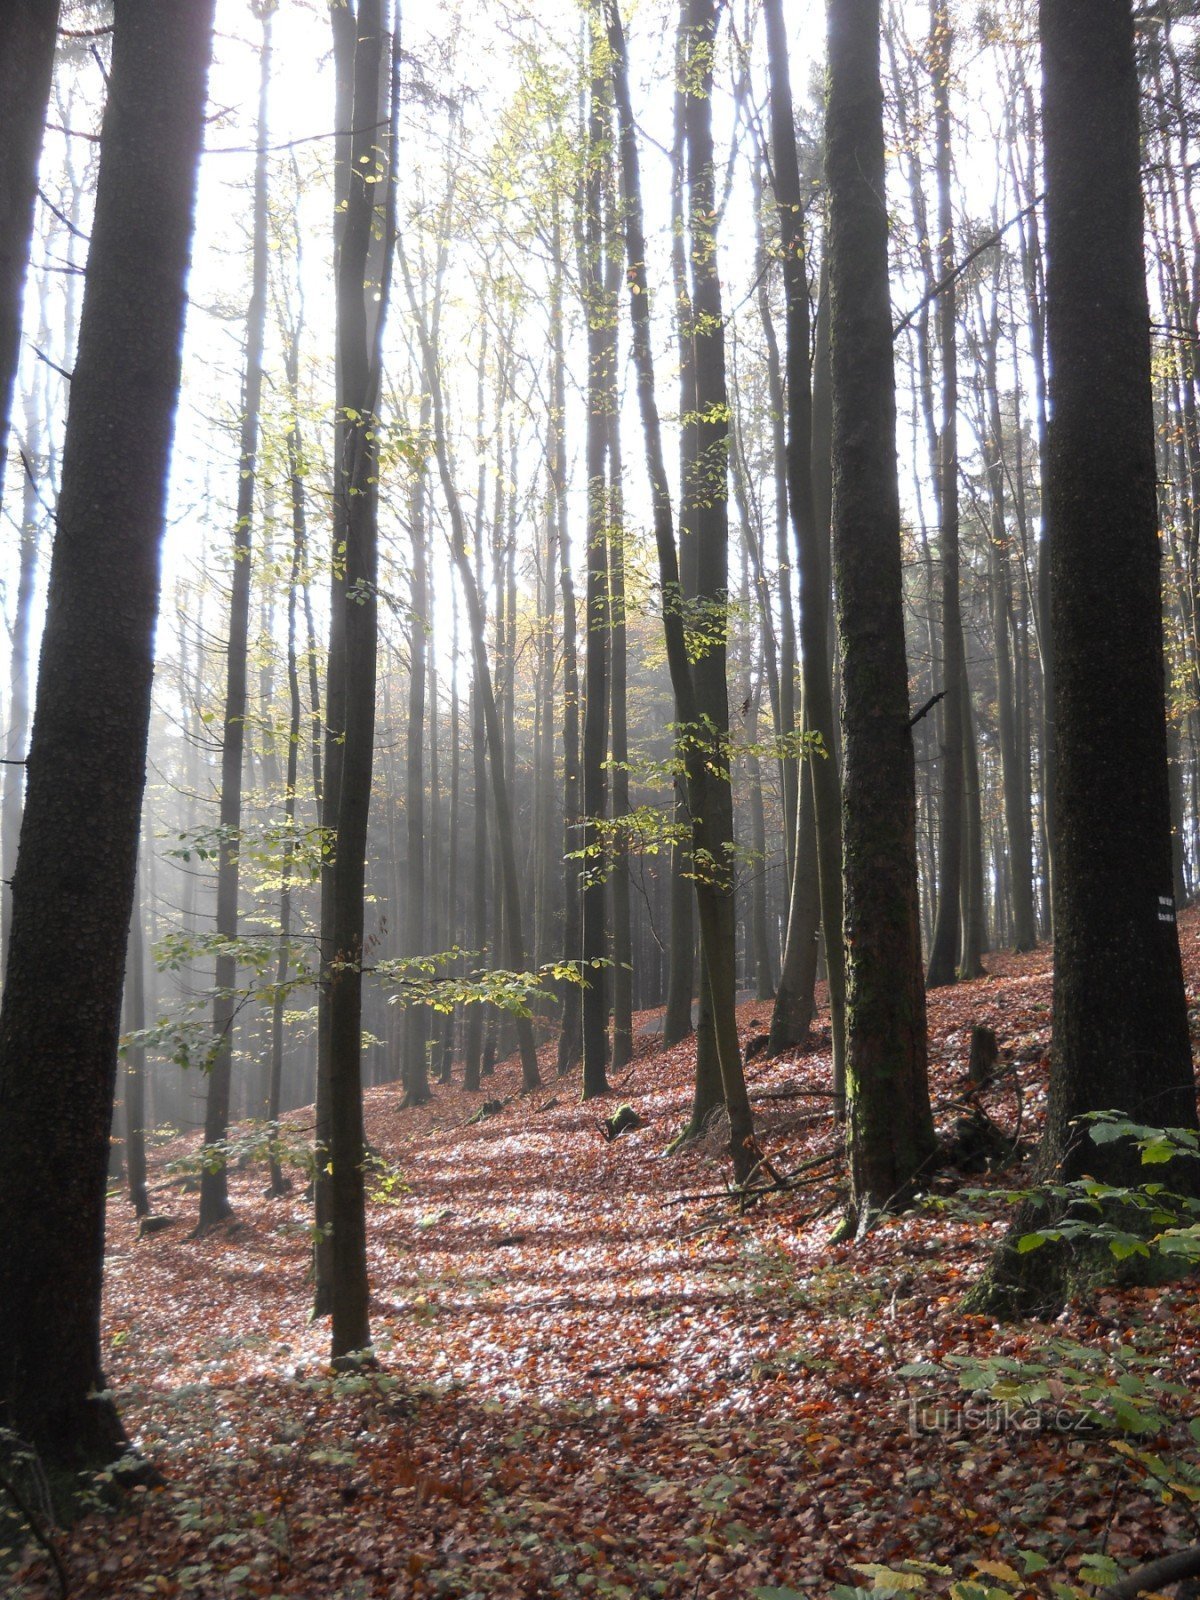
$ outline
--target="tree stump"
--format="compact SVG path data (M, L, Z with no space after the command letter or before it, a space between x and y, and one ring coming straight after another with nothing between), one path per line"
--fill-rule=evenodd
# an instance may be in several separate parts
M999 1063L999 1048L994 1030L982 1025L974 1025L972 1029L968 1071L968 1079L973 1087L982 1087L988 1084L994 1076Z

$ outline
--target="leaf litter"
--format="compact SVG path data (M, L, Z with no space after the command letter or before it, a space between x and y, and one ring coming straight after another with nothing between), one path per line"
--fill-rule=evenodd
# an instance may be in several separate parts
M1193 1289L1106 1291L1045 1327L1007 1327L961 1312L961 1298L1006 1225L1001 1204L954 1205L949 1178L930 1186L942 1202L881 1222L862 1242L830 1245L843 1180L837 1160L804 1168L841 1144L821 1098L829 1089L828 1023L818 1016L813 1049L749 1063L761 1134L775 1163L808 1179L745 1210L719 1196L726 1178L716 1135L668 1159L663 1151L690 1108L692 1043L664 1052L645 1034L619 1095L644 1121L609 1144L596 1123L617 1101L578 1104L576 1083L553 1078L554 1045L542 1049L544 1091L521 1099L516 1061L499 1065L483 1096L506 1104L476 1123L477 1098L440 1086L428 1107L401 1111L396 1085L366 1091L367 1137L408 1187L380 1185L368 1213L375 1371L330 1375L327 1323L309 1321L309 1212L300 1192L264 1199L261 1170L229 1173L236 1221L200 1240L190 1236L192 1196L170 1192L178 1226L141 1238L123 1196L110 1201L104 1320L105 1371L135 1442L164 1472L165 1488L139 1491L122 1516L100 1509L56 1539L75 1595L117 1597L528 1600L581 1594L626 1600L840 1594L894 1592L902 1566L911 1589L992 1595L1053 1594L1097 1551L1129 1564L1195 1538L1194 1508L1101 1435L996 1426L984 1408L969 1426L945 1362L1036 1353L1048 1332L1097 1349L1130 1346L1180 1385L1186 1414L1200 1363ZM960 1113L972 1024L994 1028L1008 1072L983 1097L990 1118L1032 1141L1044 1110L1051 1002L1050 953L1023 956L991 955L987 978L930 993L931 1087L943 1134ZM9 1578L11 1595L33 1600L58 1592L43 1553L31 1546ZM1180 919L1190 997L1200 991L1200 918ZM738 1011L743 1040L764 1031L770 1007L751 1003ZM154 1184L167 1164L194 1138L153 1152ZM975 1183L1021 1184L1022 1166ZM311 1128L311 1108L284 1119Z

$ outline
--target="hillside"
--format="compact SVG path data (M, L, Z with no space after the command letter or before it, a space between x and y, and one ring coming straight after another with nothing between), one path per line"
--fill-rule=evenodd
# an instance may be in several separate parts
M233 1176L236 1223L200 1241L189 1236L195 1202L163 1170L180 1145L155 1152L155 1206L178 1224L141 1240L122 1197L110 1203L105 1332L107 1373L129 1425L168 1481L116 1524L100 1511L61 1541L73 1593L103 1596L558 1596L753 1596L760 1586L783 1586L813 1597L868 1579L855 1565L917 1559L950 1570L913 1579L940 1589L984 1563L1048 1562L1031 1593L1076 1576L1082 1558L1102 1550L1124 1562L1192 1540L1186 1493L1163 1491L1109 1434L964 1419L956 1384L897 1376L906 1363L1033 1352L1046 1329L1000 1327L960 1312L959 1297L1004 1225L1004 1207L925 1208L877 1227L863 1243L829 1246L842 1169L825 1102L829 1060L820 1052L749 1065L767 1152L797 1183L741 1216L725 1199L717 1147L662 1156L690 1100L690 1047L662 1053L647 1033L620 1095L646 1122L609 1145L570 1080L556 1083L522 1101L517 1063L504 1063L479 1098L440 1088L429 1108L400 1112L394 1087L367 1093L368 1135L382 1158L369 1211L372 1316L380 1373L331 1380L324 1371L326 1328L307 1323L308 1213L299 1193L268 1201L257 1166ZM983 1097L990 1117L1030 1143L1044 1092L1051 984L1047 952L1025 957L990 957L988 978L930 995L934 1098L942 1132L960 1115L971 1023L993 1026L1010 1072ZM1196 1386L1200 1349L1194 1291L1107 1292L1064 1315L1053 1332ZM59 1592L43 1557L32 1553L10 1592L27 1598ZM1200 990L1200 918L1189 912L1181 928L1191 995ZM934 1431L921 1431L911 1401L933 1393L950 1408ZM768 1008L749 1004L739 1014L745 1038L758 1032ZM506 1103L496 1114L472 1122L482 1098ZM943 1199L965 1180L944 1176L932 1188ZM311 1126L311 1111L290 1118L297 1134Z

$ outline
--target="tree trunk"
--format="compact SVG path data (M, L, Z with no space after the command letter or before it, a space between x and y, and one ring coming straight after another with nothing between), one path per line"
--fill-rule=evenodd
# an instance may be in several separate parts
M425 790L423 765L427 647L430 619L426 549L427 477L423 464L418 468L411 494L411 542L412 556L409 625L409 685L405 780L406 785L407 877L404 911L404 955L414 958L426 953ZM430 1100L427 1057L428 1015L425 1006L409 1006L404 1013L402 1069L405 1107L421 1106ZM427 433L429 405L427 397L421 397L421 434Z
M679 457L678 558L682 577L681 600L693 599L695 590L696 423L695 358L692 301L688 282L684 194L686 81L691 68L691 36L685 11L681 9L676 42L673 150L672 154L671 257L679 370ZM671 849L671 885L667 993L662 1035L664 1048L669 1049L692 1033L697 958L695 936L695 895L689 848L679 841ZM686 830L690 820L683 784L677 784L673 820L676 830ZM703 1060L702 1046L698 1040L698 1068ZM716 1074L705 1073L712 1082Z
M145 1046L138 1041L127 1044L124 1055L123 1085L126 1169L129 1198L138 1219L147 1216L151 1209L148 1195L145 1144ZM146 1028L145 969L145 945L141 893L141 876L138 872L127 947L124 1005L126 1033L137 1033Z
M216 1147L228 1137L234 1026L237 1013L237 959L231 947L237 938L242 814L242 776L247 704L247 670L252 540L262 388L268 264L267 211L268 122L267 115L271 65L271 3L260 6L262 32L254 193L251 292L247 315L240 446L222 746L216 933L223 946L217 953L213 1010L214 1046L208 1081L204 1142ZM201 1178L198 1232L204 1232L230 1215L226 1165L224 1160L206 1162Z
M800 631L804 731L820 736L822 751L809 757L816 834L820 900L829 986L835 1104L840 1112L844 1090L844 1028L845 952L843 940L841 801L828 637L828 567L823 553L828 534L816 517L809 297L804 236L804 215L796 149L787 43L781 0L767 0L766 13L771 75L771 123L787 311L787 460L788 502L797 551L801 596Z
M559 546L563 618L563 798L564 914L563 948L573 961L582 944L580 846L581 794L577 615L568 511L565 419L566 409L566 372L562 294L563 260L558 194L554 198L552 249L554 261L550 293L550 313L553 360L550 452L555 512ZM569 981L563 988L557 1070L561 1076L574 1068L582 1059L582 995L579 985Z
M321 786L322 862L320 885L320 946L321 980L318 990L317 1070L315 1117L313 1298L313 1317L330 1314L332 1302L332 1232L330 1034L331 968L336 952L334 929L336 834L342 772L345 722L345 554L349 505L339 476L348 457L347 404L341 337L335 338L335 412L333 422L333 459L335 466L330 555L330 605ZM346 225L350 190L355 83L356 19L348 5L330 7L335 80L334 107L334 254L336 263Z
M629 92L623 28L616 5L608 0L607 11L619 127L625 204L625 239L638 395L652 499L666 649L678 720L686 732L687 785L694 857L707 868L698 878L696 897L708 991L712 999L717 1051L730 1132L729 1151L738 1183L746 1181L760 1160L737 1038L734 1004L734 925L731 874L732 810L727 765L727 714L714 752L711 726L700 722L701 705L713 724L724 689L723 635L709 655L703 701L688 658L672 515L655 394L638 150ZM706 97L690 130L693 221L712 250L711 134ZM719 534L725 506L722 494L717 526L707 528L701 565L701 589L720 606L723 548ZM701 263L698 280L706 316L714 317L708 336L717 340L722 325L715 262ZM688 16L711 68L711 40L716 16L708 0L691 0ZM720 458L720 482L711 484L713 494L724 488L725 457L721 438L701 439L701 460ZM715 347L706 352L706 378L712 391L723 387L723 355ZM725 423L714 418L707 427L719 431ZM704 444L716 447L705 457Z
M936 503L938 507L943 667L940 822L937 885L937 912L926 975L929 988L956 982L961 946L960 900L964 851L964 742L968 715L966 670L960 607L957 418L957 296L954 281L944 282L955 266L951 182L949 67L952 38L945 0L933 0L929 43L935 110L938 204L938 242L937 281L943 284L936 306L942 372L941 425L937 443Z
M478 587L467 552L466 523L451 470L440 371L425 317L416 302L406 268L406 283L422 351L425 382L431 397L434 445L443 490L450 516L452 552L466 603L472 650L474 688L481 707L495 817L503 904L502 908L506 959L511 970L521 974L527 970L524 941L520 883L517 870L510 791L504 766L501 724L487 655L485 617ZM532 1023L528 1016L516 1017L517 1044L521 1058L523 1092L531 1092L541 1086Z
M831 0L828 13L829 66L826 117L826 172L830 198L830 271L833 407L833 540L842 685L845 929L848 954L847 1035L847 1102L851 1182L850 1221L865 1222L871 1210L904 1200L933 1156L935 1145L928 1093L925 1003L922 982L916 859L914 774L904 630L881 85L879 76L880 0Z
M605 91L607 74L597 0L590 0L586 34L589 69L589 106L580 257L581 287L587 330L586 498L585 695L582 759L585 862L582 904L583 1019L583 1100L608 1093L608 893L606 858L609 603L608 588L608 495L606 473L611 391L608 364L614 354L607 322L611 314L605 295L603 201L609 117Z
M1144 264L1138 94L1131 5L1096 10L1082 0L1041 0L1050 417L1045 475L1050 545L1056 735L1053 875L1055 958L1050 1089L1038 1173L1055 1182L1089 1176L1116 1186L1144 1181L1139 1152L1124 1140L1098 1146L1079 1134L1074 1121L1092 1110L1114 1109L1143 1124L1197 1129L1195 1086L1173 897L1149 317ZM976 1293L976 1302L1005 1314L1055 1314L1081 1267L1054 1250L1021 1254L1009 1243ZM1195 1188L1195 1173L1172 1172L1173 1186Z
M58 0L14 0L0 35L0 503L2 498L14 386L19 363L23 293L33 231L38 169L47 105L51 87L60 4Z
M213 0L123 0L118 9L78 352L74 369L13 905L11 940L0 1017L0 1117L7 1149L0 1176L0 1401L8 1421L52 1470L108 1465L126 1440L101 1371L99 1327L106 1175L126 943L133 897L145 764L167 470L175 413L196 178L213 23Z
M337 492L347 500L343 637L345 718L333 880L332 961L326 975L329 992L330 1181L332 1357L336 1362L370 1346L366 1252L362 1070L362 977L367 839L373 768L378 629L377 617L379 418L382 353L396 226L396 159L400 47L397 33L388 33L383 0L361 0L356 23L351 176L344 227L337 258L338 338L346 430ZM381 98L387 110L387 137L382 139L378 127ZM382 259L373 256L372 239L383 237ZM390 86L382 88L390 59Z

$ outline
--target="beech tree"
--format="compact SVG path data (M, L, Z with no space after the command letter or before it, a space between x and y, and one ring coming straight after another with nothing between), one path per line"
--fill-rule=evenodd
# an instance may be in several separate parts
M734 1001L734 909L731 876L732 822L727 750L728 712L719 704L724 694L724 619L715 621L716 637L708 642L707 668L700 680L688 657L678 559L654 384L639 158L630 98L624 32L615 0L607 0L607 23L617 111L625 211L625 243L637 385L647 470L651 490L665 642L677 716L683 733L693 859L703 866L697 876L696 895L702 946L702 978L710 993L717 1056L729 1126L729 1151L737 1181L746 1181L759 1159L736 1028ZM719 281L712 252L714 222L710 90L716 12L708 0L687 0L686 19L700 63L688 97L695 100L688 130L690 184L694 186L692 226L701 232L692 249L709 347L697 362L697 411L703 418L697 458L707 463L706 484L712 497L701 570L701 591L716 608L725 605L727 515L725 493L727 409L712 398L725 392Z
M213 1057L209 1074L205 1124L205 1143L216 1148L227 1137L233 1061L233 1034L237 1010L237 961L234 947L237 935L241 848L243 764L247 707L248 645L254 515L263 381L263 352L266 322L268 250L267 181L268 99L271 71L271 28L276 0L254 0L254 10L262 28L252 235L251 291L248 305L232 565L222 751L216 933L223 944L217 953L213 1010ZM202 1174L198 1226L204 1232L230 1215L225 1161L209 1161Z
M126 942L133 900L146 752L167 474L176 404L197 169L215 0L117 0L111 69L78 351L71 388L59 507L35 706L6 975L0 1010L0 1116L8 1149L0 1174L0 1400L6 1421L56 1472L108 1465L126 1446L125 1436L100 1368L100 1305L105 1195ZM86 847L79 841L82 818L89 819Z
M345 456L339 464L337 492L346 502L345 573L332 602L345 608L342 629L345 727L333 849L331 950L322 972L329 995L330 1190L332 1355L336 1361L369 1347L362 1086L362 1001L366 857L374 747L378 628L378 524L382 350L396 231L396 133L398 38L388 29L383 0L360 0L356 21L350 182L346 212L337 258L338 326ZM380 129L378 113L381 97L388 112ZM382 239L382 252L372 252L374 238Z
M921 959L916 860L914 774L903 613L892 328L889 286L878 0L829 0L826 124L833 403L833 545L842 695L845 930L847 953L847 1111L851 1185L849 1222L862 1224L874 1209L904 1200L934 1153L934 1137L927 1082L926 1014Z
M1096 13L1084 0L1041 0L1050 421L1045 479L1051 540L1051 616L1054 646L1055 794L1054 817L1054 1012L1049 1099L1038 1167L1043 1177L1069 1180L1087 1174L1114 1184L1142 1181L1139 1152L1126 1140L1094 1146L1075 1119L1106 1108L1151 1125L1196 1129L1196 1093L1174 904L1163 680L1163 635L1148 302L1144 263L1138 100L1132 9L1127 0ZM1091 1266L1054 1249L1021 1254L1006 1247L976 1301L999 1311L1044 1313L1060 1307L1073 1273L1085 1275ZM1175 1181L1195 1189L1195 1171L1183 1171Z

